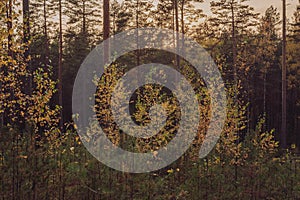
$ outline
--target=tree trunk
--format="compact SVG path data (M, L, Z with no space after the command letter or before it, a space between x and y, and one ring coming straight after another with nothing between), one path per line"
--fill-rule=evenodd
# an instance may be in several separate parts
M12 36L13 30L13 26L12 22L13 18L12 10L13 8L12 4L12 0L10 0L6 2L6 14L7 24L6 22L8 36L7 40L8 42L8 46L7 53L8 57L12 57L9 59L13 58L12 44L13 40ZM5 108L4 112L1 115L1 124L2 126L5 125L10 122L10 119L8 115L9 113L8 109ZM11 94L9 98L11 102L13 96L12 91L10 88L6 88L5 84L4 87L4 93L9 93ZM4 76L7 75L9 67L9 64L5 66L3 70Z
M49 59L49 47L48 34L47 17L47 9L46 0L44 0L43 3L43 12L44 28L44 38L45 36L44 40L45 56L44 61L47 66Z
M60 113L60 127L62 130L63 126L63 121L64 123L63 114L63 100L62 83L62 66L63 48L63 41L62 24L62 0L59 0L59 54L58 71L58 86L59 100L59 104L61 108Z
M281 135L281 145L284 150L287 146L286 137L286 111L287 113L286 106L287 87L286 76L286 53L286 0L283 0L283 21L282 40L282 116Z
M83 6L82 4L83 8L82 17L83 22L82 27L82 31L84 35L85 36L87 32L86 21L86 14L85 1L83 1Z
M110 34L110 4L109 0L103 0L103 14L104 12L103 19L103 40L105 40L109 38ZM105 43L104 48L104 63L107 63L109 60L109 44Z
M233 80L234 92L234 106L237 106L238 102L238 98L237 94L238 90L238 81L237 76L236 61L237 51L236 36L235 17L233 4L233 0L231 2L231 16L232 34L232 62L233 72L233 76L234 82ZM238 125L239 124L238 119L239 121L238 116L235 116L234 123L236 124L234 124L237 137L237 142L236 140L237 145L239 144L239 140ZM235 180L237 183L238 175L238 167L236 163L235 166ZM235 158L235 159L237 163L238 158L237 155Z
M139 6L139 0L137 0L136 5L137 6L136 9L137 9L136 12L136 30L137 38L136 36L137 51L136 49L137 57L137 61L136 65L139 66L140 64L140 57L139 42L139 30L138 32L139 26L139 11L140 13Z
M182 0L181 3L181 25L182 31L181 29L182 36L181 40L182 38L181 44L182 52L184 55L185 50L184 49L185 42L184 41L185 28L184 17L184 12L185 0Z
M179 34L178 36L179 30L179 20L178 5L178 0L174 0L175 16L175 21L176 37L176 57L175 55L176 59L176 66L179 71L180 69L180 59L178 55L179 51Z
M232 1L231 6L231 12L232 16L231 16L232 32L232 61L233 73L234 85L237 85L237 77L236 60L236 54L237 56L236 47L236 36L235 32L236 34L235 25L235 19L233 3Z
M7 16L7 30L9 34L8 35L8 55L11 56L12 56L13 53L11 47L12 49L12 34L9 32L13 32L11 31L12 29L12 25L13 27L12 22L12 0L9 0L7 3L6 18Z
M24 33L23 40L24 44L27 45L30 39L30 19L29 0L23 0L23 35ZM28 78L25 77L24 80L25 85L24 86L24 91L28 94L32 94L32 72L30 63L29 58L30 51L29 49L30 47L28 46L24 53L24 58L25 62L28 67L29 74L30 74Z
M28 43L28 42L30 38L30 25L29 21L30 17L29 6L29 0L23 0L23 18L24 30L23 28L24 34L24 42L25 44ZM25 52L28 54L28 51Z

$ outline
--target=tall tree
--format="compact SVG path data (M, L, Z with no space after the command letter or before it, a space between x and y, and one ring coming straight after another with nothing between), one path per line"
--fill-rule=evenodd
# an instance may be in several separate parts
M84 59L88 54L93 47L100 41L101 36L100 31L102 31L102 17L101 19L102 11L102 5L100 1L94 0L79 0L81 1L73 0L66 0L64 6L63 14L65 15L67 20L63 34L64 38L63 59L62 79L63 103L63 111L64 121L70 121L71 119L72 108L71 107L71 99L73 86L76 76L78 70Z
M225 44L229 45L231 50L228 57L224 59L225 65L229 65L227 73L229 72L231 76L230 75L227 81L233 86L229 86L233 91L234 96L233 99L233 104L236 108L243 100L239 91L241 87L239 75L246 75L245 66L249 65L247 58L245 55L249 55L246 47L243 43L245 38L247 38L249 33L251 32L251 28L256 25L256 19L258 14L254 13L254 8L249 6L250 5L245 4L246 0L219 0L217 1L211 1L211 10L213 15L210 19L212 26L216 27L216 31L220 33L221 38ZM241 133L241 119L237 115L233 115L233 124L234 128L233 133L237 135L236 143L238 144ZM238 179L238 167L239 166L235 165L234 172L235 181L239 180ZM223 49L226 56L228 50ZM235 157L236 162L238 159L238 154ZM228 38L230 39L228 44Z
M6 1L5 1L3 6L2 9L5 10L5 19L4 23L5 31L3 31L7 34L3 34L6 38L7 40L7 44L3 43L2 45L5 50L2 55L6 55L8 59L13 59L13 21L14 19L13 2L12 0L8 0ZM5 80L3 76L3 79L1 79L1 91L8 94L7 99L8 100L12 100L13 98L13 90L8 83L9 83L9 80ZM9 109L7 108L3 108L5 109L1 109L1 125L6 125L10 122L9 113ZM8 63L2 66L1 67L1 73L5 76L10 73L9 72L12 64L10 62L6 62ZM5 104L6 102L1 101Z
M151 9L153 8L153 4L151 2L144 0L124 0L123 4L122 5L122 12L127 13L127 14L129 17L129 19L127 21L127 29L137 28L149 26L150 25L151 13Z
M217 32L221 34L230 33L231 37L231 60L228 60L232 67L232 77L235 83L236 83L238 79L237 68L237 56L239 39L242 35L246 33L257 24L257 18L258 14L254 12L254 8L244 3L248 0L237 1L239 0L221 0L217 1L211 1L211 10L214 16L210 18L211 25L217 28Z
M23 40L24 44L28 44L28 43L30 39L30 12L29 7L30 1L28 0L23 0L23 5L22 3L23 9ZM32 70L29 70L29 74L27 78L26 76L23 81L26 83L24 90L28 93L30 94L32 90ZM26 62L26 63L30 68L30 64L29 59L30 59L29 55L30 53L29 46L27 46L25 51L24 54L24 58Z
M43 0L31 0L29 5L30 13L30 38L32 39L30 45L30 56L31 58L30 63L31 71L35 71L38 67L42 66L49 69L53 66L55 71L53 74L57 79L58 54L58 45L56 44L59 30L57 25L58 25L59 20L54 17L58 14L58 6L57 1Z
M288 138L291 143L295 143L297 140L297 146L300 145L300 137L298 133L300 126L300 68L300 0L296 11L295 11L293 20L291 24L290 34L289 34L287 46L287 89L288 87L287 96L288 96L287 101L287 117L288 115L287 128L289 133Z
M178 35L179 31L179 9L178 0L174 0L173 7L174 5L175 15L175 23L176 39L175 37L176 45L175 43L176 47L175 64L179 70L180 66L180 59L178 54L179 50L179 33Z
M62 0L59 0L58 5L59 3L59 11L58 9L59 15L59 50L58 55L59 53L58 68L58 89L59 101L58 103L61 108L60 113L60 127L62 130L63 126L64 119L63 114L63 96L62 81L63 83L62 76L63 52L63 32L62 25L63 27L62 16L63 11L62 8Z
M203 10L200 8L195 6L196 2L198 5L204 1L202 0L179 0L178 3L179 3L180 11L180 15L181 33L184 34L195 24L199 23L199 22L205 15L203 14Z
M29 0L23 0L23 15L24 31L24 43L27 43L29 41L30 37L30 23L29 19L30 21L29 2L30 4Z
M102 6L100 2L96 0L66 0L64 13L67 17L68 21L67 22L67 36L71 35L75 35L79 33L86 36L89 41L95 44L97 39L99 39L99 30L101 30L101 26L102 22L101 16L102 10L101 11Z
M282 9L283 7L282 26L282 116L281 121L282 119L281 130L281 144L282 148L286 148L287 146L286 136L287 132L287 107L286 103L287 99L287 82L286 77L287 73L286 58L286 50L287 34L286 25L287 21L286 12L286 0L283 0L283 4Z
M137 37L136 38L136 42L135 40L137 47L135 53L136 60L135 61L135 66L139 66L141 62L141 51L139 48L139 28L144 27L146 27L150 25L150 21L149 21L151 13L151 9L153 8L153 4L151 2L144 0L124 0L124 4L123 2L122 7L124 13L127 13L127 17L128 17L126 21L127 25L127 29L135 29ZM139 81L139 76L137 71L136 78L136 80ZM130 65L129 63L126 64Z
M257 48L256 60L257 64L254 69L255 72L251 74L255 74L251 80L253 82L255 78L260 84L262 82L263 87L260 89L263 89L262 94L263 92L263 100L262 104L257 102L256 106L263 105L263 112L268 118L270 117L267 112L267 90L269 88L268 83L268 77L270 73L277 64L279 60L277 54L279 44L278 40L278 36L277 34L278 30L277 26L279 25L280 21L280 15L276 8L272 6L266 10L265 14L261 17L260 22L258 29L258 33L256 41L257 43ZM251 92L253 90L252 100L256 102L257 96L255 99L257 92L260 88L256 84Z
M107 40L109 38L110 34L110 1L108 0L103 0L103 40ZM107 43L105 43L104 52L104 63L108 62L109 60L109 44Z
M170 29L174 30L174 0L159 0L156 8L153 12L154 12L154 17L153 22L157 27L162 28Z
M32 26L31 29L31 33L33 40L34 44L32 44L32 52L31 52L33 59L32 64L36 66L42 63L45 67L50 64L50 43L51 37L54 33L56 20L52 20L55 14L56 5L51 2L47 0L31 0L30 5L29 3L30 8L30 12L31 18L30 16Z

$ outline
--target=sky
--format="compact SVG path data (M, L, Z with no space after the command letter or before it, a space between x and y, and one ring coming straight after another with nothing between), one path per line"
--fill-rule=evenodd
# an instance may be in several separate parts
M252 0L248 3L255 8L257 12L264 13L264 12L268 7L272 5L278 9L280 12L282 9L282 0ZM287 0L287 15L289 18L293 16L293 15L296 10L296 8L298 4L298 0Z
M282 0L251 0L246 3L252 6L253 8L254 6L255 11L259 13L264 13L268 7L269 7L272 5L275 7L281 12L282 8ZM298 0L287 0L287 5L288 3L287 10L287 15L289 18L293 16L293 14L295 11L298 4ZM210 0L204 0L204 3L200 4L205 13L209 14L210 12Z
M272 5L275 7L281 12L282 8L282 0L250 0L250 1L246 3L254 7L255 11L260 13L264 13L266 9ZM288 5L287 8L287 14L288 18L291 18L296 9L296 7L298 4L299 0L286 0ZM209 15L210 13L210 0L204 0L204 2L199 4L199 6L203 9L205 13ZM120 2L122 2L122 0L117 0ZM153 0L155 1L157 0Z

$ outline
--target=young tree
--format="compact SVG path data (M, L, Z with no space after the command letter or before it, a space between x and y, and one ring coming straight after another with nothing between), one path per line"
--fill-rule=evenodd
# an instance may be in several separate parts
M37 147L42 145L46 141L50 142L49 138L54 138L58 135L57 124L57 118L58 108L53 107L49 104L55 90L55 82L50 78L49 69L42 69L42 66L32 74L33 86L31 94L24 92L25 79L31 71L28 65L28 58L24 57L25 52L28 47L29 43L24 43L23 33L24 29L23 23L18 22L22 18L18 9L21 5L13 1L7 0L0 3L0 42L1 46L0 50L1 54L0 59L0 114L5 114L6 119L1 127L0 141L2 148L6 148L5 152L1 148L1 158L10 158L1 163L1 168L8 172L1 173L1 189L5 189L1 193L1 198L7 199L11 198L15 199L19 199L26 196L31 199L37 199L39 184L42 182L40 177L36 176L36 172L41 170L38 160ZM31 185L30 192L22 190L26 184ZM9 26L3 26L3 22L9 22ZM25 161L25 157L30 159ZM25 165L28 169L23 169Z

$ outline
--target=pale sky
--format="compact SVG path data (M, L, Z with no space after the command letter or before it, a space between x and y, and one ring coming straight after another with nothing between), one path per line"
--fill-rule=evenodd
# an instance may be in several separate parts
M268 7L269 8L272 4L275 7L281 12L282 8L282 0L251 0L246 3L252 6L253 8L254 6L255 11L260 13L264 13ZM287 7L287 15L289 18L293 16L293 14L296 10L296 7L298 3L298 0L287 0L287 4L289 4ZM200 4L200 5L206 13L210 13L210 0L204 0L204 3Z
M254 7L255 11L260 13L264 13L266 9L272 5L275 7L281 12L282 8L282 0L251 0L248 2L246 2L250 5ZM298 5L299 0L286 0L288 5L287 8L287 15L289 18L293 16L293 14L296 10L296 6ZM210 0L204 0L204 3L200 3L199 6L203 9L206 14L210 14ZM117 0L120 2L122 2L122 0ZM153 0L155 1L157 0Z
M263 13L268 7L272 5L278 9L280 12L282 9L282 0L252 0L248 2L250 3L249 4L254 7L257 11L258 12ZM287 13L288 17L292 17L295 11L299 1L297 0L287 0Z

